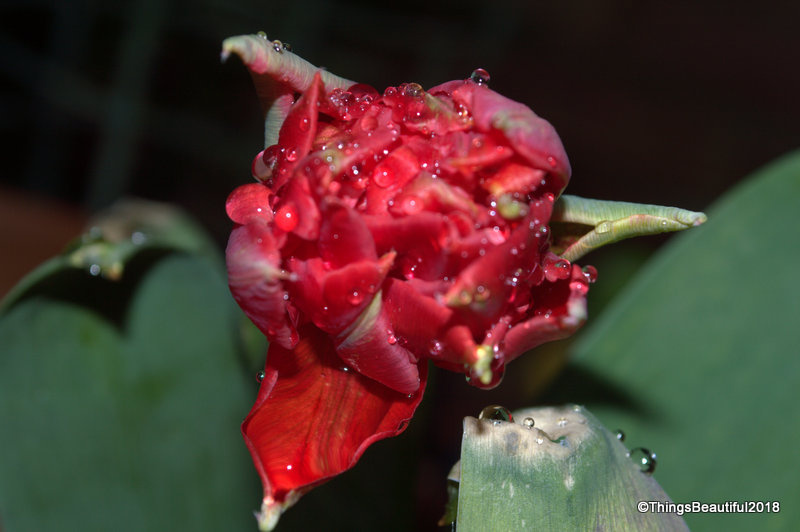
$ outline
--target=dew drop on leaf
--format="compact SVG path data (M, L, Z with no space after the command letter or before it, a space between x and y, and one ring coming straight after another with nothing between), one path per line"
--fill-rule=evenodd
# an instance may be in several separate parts
M625 435L623 431L619 429L618 429L615 434L616 438L621 442L623 442L625 439Z
M655 470L656 464L656 455L645 448L640 447L631 450L628 454L630 458L640 469L643 473L650 474Z
M263 370L256 372L256 380L259 384L260 383L264 380L265 376L265 372Z
M513 417L510 411L505 407L498 405L490 405L481 410L478 419L484 420L513 422Z

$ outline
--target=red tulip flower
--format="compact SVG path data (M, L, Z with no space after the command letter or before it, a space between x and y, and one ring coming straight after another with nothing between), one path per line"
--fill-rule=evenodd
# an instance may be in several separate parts
M500 383L506 363L544 342L571 335L585 320L585 297L593 274L552 253L549 223L555 201L568 183L571 167L555 129L527 107L488 89L482 71L470 79L453 81L425 90L413 82L379 91L316 71L312 76L298 58L266 39L248 37L226 42L225 49L242 55L263 94L270 80L273 125L278 115L277 141L256 156L252 169L257 182L239 187L228 197L227 212L235 224L227 249L229 284L236 301L271 342L258 397L241 428L265 488L261 523L273 526L278 514L307 490L352 467L370 443L403 432L423 396L429 364L465 374L470 384L487 389Z

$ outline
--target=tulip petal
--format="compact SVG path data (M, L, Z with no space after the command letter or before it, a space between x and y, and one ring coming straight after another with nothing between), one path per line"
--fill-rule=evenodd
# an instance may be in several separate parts
M277 515L309 489L354 466L367 447L376 441L399 434L405 429L422 397L427 375L427 365L419 364L419 391L410 396L396 392L354 371L345 371L328 336L311 325L300 329L301 339L293 351L275 344L270 345L263 381L255 404L242 425L242 432L264 486L264 502L263 513Z
M413 354L400 344L394 332L382 299L380 291L372 300L370 304L352 325L335 339L337 354L350 366L362 374L400 393L412 394L420 388L420 378L417 366L417 359Z
M287 348L294 346L297 340L297 333L287 314L286 292L282 283L285 273L280 268L280 255L277 241L264 220L255 220L232 231L226 251L226 259L230 289L233 296L248 317L270 340Z
M555 178L555 182L550 185L549 190L557 194L561 192L568 182L571 172L570 165L562 143L555 130L549 122L539 117L527 106L509 99L481 85L469 81L459 82L449 82L431 90L452 91L451 95L454 101L467 107L472 115L476 129L486 132L494 130L501 131L512 147L536 168L545 169Z
M572 265L569 278L552 283L546 282L535 289L532 296L536 308L534 317L528 320L513 326L505 335L503 348L507 362L543 343L564 338L572 334L583 325L587 317L586 306L586 295L588 291L588 280L578 265Z

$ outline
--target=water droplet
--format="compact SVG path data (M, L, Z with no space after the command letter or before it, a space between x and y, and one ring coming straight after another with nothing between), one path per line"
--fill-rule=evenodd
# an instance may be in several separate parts
M275 52L282 53L283 51L283 44L281 41L276 39L272 43L272 47Z
M101 271L101 267L100 265L95 263L96 264L91 264L89 268L89 272L92 276L96 276L100 275Z
M496 421L500 421L513 422L513 417L510 411L504 407L499 405L490 405L481 410L478 419Z
M387 338L387 342L391 345L395 345L397 343L397 339L396 337L393 333L389 332L389 334Z
M405 83L401 85L402 95L413 98L417 98L422 96L424 92L422 86L417 83Z
M568 420L566 418L562 417L557 420L557 425L560 427L564 427L568 424Z
M544 439L540 433L536 438L536 443L540 445L544 443Z
M292 148L287 151L285 156L288 161L293 162L297 160L297 153L296 149Z
M535 422L534 418L530 417L527 417L523 419L522 424L526 427L530 429L534 426Z
M265 39L267 39L267 35L265 31L258 31L257 34L258 37Z
M290 464L286 466L286 470L288 471L292 470L293 466Z
M279 208L275 215L275 223L280 229L286 232L290 232L297 226L298 218L296 208L290 204L286 204Z
M263 370L256 372L256 380L259 384L260 383L264 380L265 376L265 372Z
M552 167L556 167L557 165L557 160L552 156L548 156L547 159L548 164Z
M394 174L390 168L384 166L376 168L376 169L373 175L373 179L376 184L381 187L389 187L394 181Z
M288 51L292 51L292 47L291 46L288 42L284 42L283 45L283 50Z
M305 132L309 130L310 126L310 122L308 117L303 117L300 122L299 125L300 130Z
M481 68L477 68L472 72L470 76L470 80L480 85L488 85L490 79L490 75L485 69Z
M640 469L643 473L650 474L655 470L656 464L656 455L645 448L640 447L631 450L628 455L631 459Z
M357 305L361 303L364 299L364 295L357 289L354 289L347 295L349 303L353 305Z
M611 229L611 222L607 221L602 221L595 227L594 231L599 234L603 234L608 233Z
M594 283L597 279L597 270L594 266L588 265L581 268L587 280L590 284Z
M618 429L615 434L616 438L621 442L623 442L625 439L625 435L623 431L619 429Z
M443 349L441 342L437 340L432 340L430 344L429 351L432 356L436 356L440 355Z

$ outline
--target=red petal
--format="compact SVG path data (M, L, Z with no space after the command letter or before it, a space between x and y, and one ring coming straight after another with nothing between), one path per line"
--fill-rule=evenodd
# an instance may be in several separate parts
M571 335L586 321L586 295L588 291L588 282L580 267L576 265L572 265L569 279L560 280L554 283L545 282L535 289L533 295L536 316L511 328L505 335L503 347L507 362L543 343L564 338Z
M373 298L372 302L351 326L335 340L337 353L342 360L362 374L400 393L411 394L416 393L420 386L420 378L417 366L417 360L411 352L401 346L393 330L380 293Z
M283 185L298 161L302 160L309 152L316 134L318 117L317 105L323 86L319 71L317 71L310 86L295 103L290 110L280 130L278 145L284 149L283 156L278 164L277 179L275 185L276 190Z
M238 224L245 224L253 219L263 219L268 222L272 220L272 211L269 205L270 190L265 185L257 183L253 183L237 187L228 197L226 201L226 211L230 219Z
M364 260L376 260L377 256L373 239L369 230L359 215L353 210L338 202L332 201L324 203L322 211L322 223L320 228L319 251L322 259L329 262L334 269L349 263Z
M428 354L435 358L440 354L441 348L436 349L436 344L444 326L454 314L452 310L438 303L434 298L422 294L407 282L391 279L387 283L385 304L396 335L401 336L411 350L416 353Z
M270 340L288 348L293 346L297 340L297 333L287 314L287 303L284 297L286 293L280 280L286 275L280 270L280 254L276 240L265 221L256 220L248 224L235 228L231 234L226 251L226 259L230 289L234 298L246 314L253 322Z
M556 193L560 193L568 182L571 172L570 165L561 141L552 125L538 116L527 106L509 99L483 86L470 82L464 82L460 87L452 83L441 86L451 90L454 102L466 105L472 114L476 128L482 131L498 130L502 132L512 147L533 165L538 168L546 170L558 179L551 186L551 190Z
M422 397L427 375L427 365L419 364L420 382L419 391L411 396L396 392L354 371L345 371L329 337L314 327L308 326L300 330L302 338L292 351L275 344L270 345L264 378L255 404L242 425L244 438L263 483L265 505L268 510L288 506L312 487L354 466L367 447L376 441L399 434L404 430Z

